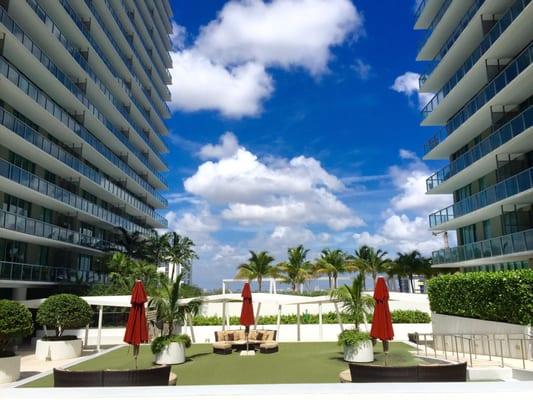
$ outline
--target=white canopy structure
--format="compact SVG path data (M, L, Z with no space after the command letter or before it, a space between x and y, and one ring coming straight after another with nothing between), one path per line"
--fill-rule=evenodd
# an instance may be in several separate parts
M276 320L278 334L281 326L281 320L282 310L284 306L296 306L297 326L297 340L300 341L301 310L301 306L307 304L317 304L319 312L319 334L321 339L323 334L322 329L322 304L329 303L333 303L337 314L339 326L343 329L341 318L337 303L328 296L318 296L314 297L291 295L267 293L255 293L253 296L253 302L256 313L255 320L257 329L257 321L259 318L262 304L272 304L277 306L277 322ZM103 311L104 307L122 307L127 308L131 306L129 294L124 296L84 296L82 297L89 305L98 307L99 314L98 319L97 350L99 351L101 347L101 337L103 318ZM213 295L194 298L181 299L179 304L186 304L193 300L201 300L203 304L210 303L222 303L222 331L231 324L227 310L227 304L234 302L242 302L241 294L227 294ZM32 309L37 309L46 299L38 299L21 301L19 302ZM191 337L194 343L194 331L192 323L192 318L188 317L188 327L191 333ZM86 338L88 334L88 326L86 332Z

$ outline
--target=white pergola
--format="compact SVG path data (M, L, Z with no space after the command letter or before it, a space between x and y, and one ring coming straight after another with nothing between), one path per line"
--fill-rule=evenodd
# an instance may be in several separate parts
M323 336L322 304L331 303L334 305L339 325L342 331L343 326L337 301L333 300L328 296L321 296L311 297L291 295L267 293L256 293L252 295L254 307L256 312L255 318L256 324L253 329L257 329L257 321L259 318L262 304L273 304L277 306L277 320L276 322L278 334L281 326L281 320L282 310L284 306L296 306L297 324L297 340L300 341L301 337L301 306L308 304L318 304L319 318L319 335L321 340ZM84 296L82 297L89 305L98 307L97 346L97 350L100 351L101 346L103 315L104 307L120 307L127 308L131 307L129 294L122 296ZM241 295L237 293L233 294L225 294L215 295L192 298L182 299L178 302L183 305L195 300L201 300L203 304L210 303L222 303L222 330L225 330L230 324L230 318L227 308L228 303L242 302ZM46 299L39 299L20 301L20 303L25 305L31 309L38 309ZM189 314L186 318L185 329L189 328L191 333L191 338L194 343L195 339L194 330L192 322L192 318ZM87 343L89 327L87 325L85 335L85 343Z

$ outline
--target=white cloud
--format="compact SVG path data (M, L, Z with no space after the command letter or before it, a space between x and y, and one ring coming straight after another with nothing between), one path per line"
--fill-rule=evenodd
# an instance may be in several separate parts
M426 214L445 207L452 203L452 197L449 195L426 195L426 180L431 174L431 172L425 163L422 162L413 152L401 149L399 154L402 158L412 161L405 167L395 166L389 167L389 175L391 176L393 184L400 192L391 199L391 206L394 210L401 211L411 210L422 214Z
M433 98L433 93L423 93L419 92L419 80L420 74L412 72L407 72L402 75L398 76L391 87L391 89L399 93L405 94L409 99L411 101L413 95L416 95L417 100L418 104L417 105L420 110Z
M205 145L200 149L199 154L200 158L204 159L221 159L231 157L238 151L239 147L237 138L233 132L227 132L221 136L219 144L214 145L210 144Z
M173 67L171 71L173 82L170 88L172 99L169 105L173 110L195 111L206 110L217 110L227 117L256 116L261 110L262 101L270 96L273 90L272 78L267 74L264 67L260 64L251 62L233 67L228 67L215 63L208 58L193 50L183 50L185 51L171 53Z
M261 112L263 102L270 97L274 89L273 79L266 69L271 67L284 68L303 68L315 76L324 73L331 58L331 48L341 44L350 36L355 38L363 32L363 19L350 0L275 0L271 1L253 0L240 1L232 0L223 7L216 19L200 29L200 33L192 46L185 47L186 31L176 24L172 38L175 51L171 53L173 64L171 71L173 84L169 87L173 96L170 104L171 110L195 111L210 110L219 111L222 115L232 118L257 115Z
M259 0L229 1L220 12L217 19L202 28L195 44L201 53L226 65L255 61L267 66L276 66L284 68L297 67L305 68L314 75L323 73L331 56L330 48L343 42L348 34L361 32L363 19L350 0L277 0L266 2Z
M192 212L188 211L180 213L171 210L164 215L168 222L168 231L175 232L191 237L193 239L206 239L206 234L215 232L220 228L219 223L215 217L210 213L206 207L202 207Z
M185 42L187 34L186 29L185 27L179 25L174 21L172 21L172 32L170 36L170 37L172 44L174 50L180 50L184 48L185 46Z
M352 65L352 69L356 72L357 76L362 80L368 80L370 77L371 69L372 69L370 65L365 63L360 59L356 59L354 64Z
M305 224L314 223L326 225L332 229L339 230L354 226L361 226L364 222L336 197L335 192L344 190L344 185L338 178L328 173L316 159L300 156L289 160L277 159L261 160L255 155L243 147L239 147L237 151L224 155L220 149L212 145L208 148L210 155L216 149L216 155L221 158L217 161L207 161L200 165L196 173L185 180L184 185L186 191L209 202L226 206L221 214L224 219L236 221L243 225L257 225L266 223L281 224Z
M432 251L444 247L443 237L439 236L434 236L428 229L428 223L427 218L419 217L410 218L404 214L399 215L392 215L385 220L383 227L374 234L367 232L357 233L353 235L355 241L357 246L366 245L378 248L386 249L390 251L389 257L395 257L395 252L409 252L414 250L418 250L425 256L431 256Z

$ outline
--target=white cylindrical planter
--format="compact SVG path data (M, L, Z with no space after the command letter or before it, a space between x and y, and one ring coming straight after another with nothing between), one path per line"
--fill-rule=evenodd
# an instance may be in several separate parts
M165 365L180 364L185 362L185 346L181 343L177 343L173 342L163 348L163 350L159 353L155 354L155 363L161 365Z
M80 339L60 341L45 341L39 339L36 343L36 348L35 355L38 360L59 360L76 358L81 356L82 352L82 340Z
M362 342L357 346L350 346L344 345L344 360L348 362L362 362L360 363L370 362L374 361L373 344L371 340L366 341Z
M20 375L21 357L16 355L9 357L0 357L0 384L8 383L13 382L19 379Z

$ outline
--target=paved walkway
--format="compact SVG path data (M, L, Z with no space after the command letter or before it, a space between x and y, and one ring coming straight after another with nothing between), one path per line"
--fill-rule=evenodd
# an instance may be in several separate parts
M76 358L52 361L46 361L38 360L35 355L35 348L32 346L28 346L19 349L16 354L21 356L21 374L20 378L17 382L4 384L0 384L0 387L10 387L18 385L22 381L40 374L46 373L50 373L54 368L70 366L87 360L96 356L99 354L94 347L83 349L81 357ZM107 346L107 349L114 348L118 346Z

